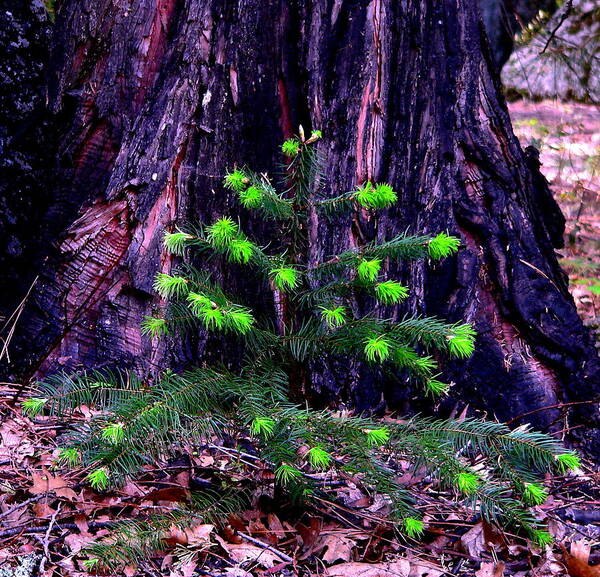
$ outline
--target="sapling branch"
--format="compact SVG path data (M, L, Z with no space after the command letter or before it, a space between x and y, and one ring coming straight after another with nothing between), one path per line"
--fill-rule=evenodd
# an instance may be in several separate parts
M76 430L58 458L60 466L91 468L85 480L99 492L122 482L161 456L177 453L182 440L208 443L232 430L245 435L261 459L272 466L275 482L289 493L309 500L316 493L310 477L321 471L355 475L364 485L389 497L395 528L410 538L420 538L427 529L415 505L420 497L398 482L401 461L415 469L426 467L432 479L489 520L516 526L541 545L549 539L528 509L546 500L543 472L575 470L580 464L577 454L565 451L554 438L522 428L512 430L497 422L474 419L438 421L421 417L398 422L319 411L291 400L312 387L311 375L316 362L342 361L383 380L390 372L403 387L418 382L424 394L437 399L450 388L440 375L445 358L465 359L474 352L476 333L467 322L452 323L416 314L390 315L408 298L410 288L388 274L389 264L409 259L437 260L454 256L460 249L460 239L443 231L431 235L405 233L383 241L367 241L310 265L309 209L324 215L337 211L370 211L374 215L398 202L393 183L362 181L354 190L324 198L323 159L318 150L322 135L314 130L308 138L301 132L281 145L285 159L280 193L269 176L236 166L224 176L223 185L254 218L271 220L279 235L266 243L246 235L235 215L221 215L211 222L165 234L164 249L177 256L203 254L202 261L241 268L273 295L279 325L255 311L255 303L228 296L219 278L188 264L157 274L153 288L170 305L164 315L147 315L141 330L148 338L175 337L177 325L235 338L243 350L242 361L231 362L226 348L219 359L180 374L164 371L149 388L134 377L117 374L62 375L37 385L22 405L27 414L70 414L83 404L93 409L90 420ZM151 546L161 546L146 525L134 526L96 550L93 558L109 565L111 551L120 563L125 563L124 549L138 559ZM469 466L469 457L480 460L477 472ZM359 315L358 300L367 312Z

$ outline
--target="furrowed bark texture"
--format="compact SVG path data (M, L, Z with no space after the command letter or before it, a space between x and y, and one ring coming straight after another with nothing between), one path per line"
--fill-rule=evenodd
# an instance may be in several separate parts
M184 342L155 343L139 334L142 316L163 305L153 296L152 283L156 270L169 271L174 260L161 249L161 235L176 222L239 213L220 183L227 167L245 162L259 170L275 168L277 144L299 126L323 129L327 185L333 195L367 179L390 182L400 194L400 203L375 222L367 214L328 221L313 218L310 234L319 241L311 257L316 260L365 240L387 238L406 229L420 233L447 231L460 235L464 244L457 258L433 266L423 262L402 265L396 272L412 291L410 303L396 314L417 313L473 322L479 334L476 354L466 362L445 363L445 374L457 383L455 396L505 419L544 406L589 399L598 393L598 362L589 336L578 317L553 249L561 243L563 219L539 170L535 151L523 152L514 136L487 51L476 6L469 0L276 1L140 0L64 0L58 5L53 62L50 71L51 106L62 130L56 157L60 182L45 220L66 231L58 239L13 345L13 357L28 362L29 373L40 376L59 369L121 364L141 371L198 361L206 347L201 333ZM312 398L316 403L344 402L364 410L387 404L406 409L411 403L410 390L364 376L360 370L327 366L314 370ZM272 294L238 271L220 272L226 283L250 299L271 307ZM572 412L571 426L585 418L588 428L598 424L597 411L589 404ZM540 426L561 419L560 411L542 411L530 417ZM269 230L242 214L242 223L250 233ZM596 430L588 430L589 442L597 442Z

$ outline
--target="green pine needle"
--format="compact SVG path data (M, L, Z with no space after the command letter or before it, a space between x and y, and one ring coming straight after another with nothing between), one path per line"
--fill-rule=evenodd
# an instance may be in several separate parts
M100 559L96 558L90 558L82 561L82 565L85 570L89 572L93 571L99 567L100 563Z
M250 309L235 305L234 307L224 310L224 326L234 332L240 334L246 334L251 328L255 321Z
M123 423L111 423L102 429L101 434L101 438L106 441L112 444L118 444L124 439L125 433L124 427Z
M526 503L530 505L541 505L546 501L548 497L548 493L546 489L541 485L536 483L526 483L524 489L523 498Z
M371 282L375 280L379 274L381 267L381 259L362 259L358 265L357 272L358 278L364 281L369 281Z
M386 305L394 304L404 299L408 296L408 289L399 282L391 280L388 280L375 284L375 295L378 301Z
M251 186L246 189L238 193L240 202L245 208L250 209L259 207L262 203L263 197L263 192L259 187L255 186Z
M274 286L278 290L283 291L296 288L298 284L298 271L292 267L287 266L276 268L271 270L269 274Z
M275 469L275 478L278 483L285 486L293 482L298 480L302 475L301 471L295 467L287 463L283 463Z
M300 150L300 142L295 138L290 138L283 143L281 148L284 155L288 157L293 158L297 156Z
M60 467L75 468L80 464L82 459L81 454L79 450L73 447L69 447L65 448L61 448L58 453L55 460L56 464Z
M235 238L230 241L229 247L228 245L227 250L230 261L242 264L247 264L250 260L255 250L255 245L250 241L246 239Z
M547 531L543 530L533 529L531 532L531 540L536 544L541 547L545 547L550 545L553 543L554 539L551 534Z
M374 208L375 206L376 198L375 189L373 185L369 180L362 185L359 185L354 193L354 198L358 203L361 206L365 208Z
M108 488L109 484L109 476L108 471L106 467L101 467L103 468L96 469L90 472L86 477L87 480L90 484L93 489L96 490L102 491Z
M26 399L22 402L22 409L24 413L30 417L34 417L40 414L43 410L49 399L45 398L34 397Z
M245 189L249 183L249 179L243 171L238 169L233 170L235 171L229 172L225 175L223 183L226 188L234 191L239 193Z
M239 233L239 227L230 217L225 217L217 220L206 229L207 235L207 240L214 246L218 248L224 248L228 247L230 243Z
M398 195L394 189L389 184L383 183L375 185L372 182L368 181L357 188L354 194L354 198L359 204L365 208L385 208L395 203L398 199Z
M420 358L417 353L413 348L403 346L401 347L396 347L394 350L393 359L396 364L401 367L406 367L415 362ZM423 358L429 358L428 356Z
M383 334L375 337L370 337L365 340L364 347L364 352L366 357L369 362L383 362L388 359L392 351L392 344Z
M404 531L408 537L415 539L421 538L424 533L424 523L422 520L410 517L408 517L403 520L403 527Z
M420 357L414 348L405 346L395 347L393 354L393 361L398 367L405 368L411 368L420 373L431 373L434 368L436 368L436 363L431 357L427 356Z
M414 359L414 365L415 369L417 369L421 372L431 373L438 368L436 361L432 357L428 356L424 356Z
M142 335L148 335L154 338L158 337L163 336L168 333L168 325L165 319L161 318L146 316L141 324L141 331Z
M157 273L153 286L154 289L161 297L169 299L185 297L189 291L189 281L185 278L178 276L173 276L163 273Z
M330 466L332 459L331 455L325 450L320 447L313 447L308 451L307 456L308 461L313 468L318 469L326 469Z
M178 231L173 233L165 233L163 239L163 244L168 252L177 255L182 255L186 245L189 240L193 239L192 235Z
M259 437L267 438L272 436L275 429L276 424L274 420L270 418L264 417L257 417L252 420L250 427L250 431L252 435Z
M397 201L397 194L390 185L385 183L374 185L369 181L358 187L354 194L354 197L358 204L366 208L374 208L381 209L389 206Z
M390 432L387 428L383 427L382 428L366 430L367 445L372 448L381 446L386 444L390 438Z
M581 461L579 456L574 452L567 452L556 456L556 460L558 468L561 473L565 473L576 469L581 468Z
M202 310L200 314L198 315L201 321L204 325L206 329L211 330L219 330L223 328L225 324L225 316L222 310L218 308L207 308Z
M375 185L375 208L384 208L389 206L397 202L398 198L397 194L389 184L385 183Z
M451 333L447 338L448 342L449 351L452 356L456 358L466 358L472 355L475 347L475 338L476 334L471 325L467 324L454 326Z
M429 256L434 259L441 259L457 252L460 245L460 239L456 237L450 236L444 233L440 233L428 242L428 248Z
M479 487L480 483L480 480L478 476L472 473L466 472L459 472L455 477L454 482L460 491L466 495L471 495L475 493Z
M346 321L346 315L347 311L344 306L339 306L335 308L320 307L321 312L321 316L323 320L330 328L334 328L343 325Z
M90 388L95 389L107 389L112 388L116 385L114 383L105 381L94 381L89 384Z
M451 385L440 381L436 379L430 379L426 381L426 392L433 397L439 397L447 394Z
M190 309L195 315L200 316L207 310L212 308L216 308L218 306L210 298L205 295L198 293L194 292L190 292L187 297L188 304Z
M222 310L209 298L205 295L193 292L190 292L187 298L190 309L201 321L207 330L218 330L224 328L227 322L226 316ZM234 314L234 319L229 318L230 327L236 331L235 323L238 322L242 326L246 324L244 320L241 320L239 315L236 319ZM244 309L240 309L240 313Z

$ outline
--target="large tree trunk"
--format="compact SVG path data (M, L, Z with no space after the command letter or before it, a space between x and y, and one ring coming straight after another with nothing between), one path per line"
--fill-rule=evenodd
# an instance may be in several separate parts
M406 229L425 234L445 230L461 235L464 245L457 258L433 267L421 262L403 266L399 272L413 292L409 305L400 311L473 321L479 334L477 352L469 361L446 364L445 374L457 383L455 395L504 419L545 406L586 400L598 392L598 362L589 336L578 317L553 249L561 243L563 219L540 173L535 150L524 154L515 138L484 40L476 4L468 0L373 0L369 3L349 0L135 0L64 0L58 4L53 61L49 72L51 109L62 129L56 154L56 184L45 224L60 234L22 318L21 331L12 342L12 358L35 376L62 369L120 364L141 371L198 361L204 349L203 337L158 344L140 334L142 316L160 305L151 291L154 272L169 270L173 263L160 246L162 233L177 221L202 219L236 210L220 183L226 168L243 162L261 170L276 166L276 144L302 125L323 130L328 182L333 195L367 179L391 182L400 193L400 203L375 223L365 218L313 223L312 235L319 243L313 258L320 258L365 239L388 237ZM314 403L345 401L363 410L386 403L406 409L411 397L403 388L361 379L326 367L314 372ZM598 425L598 412L590 405L577 406L569 426L585 418L588 427ZM561 419L561 412L552 409L531 415L539 426ZM248 295L257 295L248 278L230 278L229 282ZM589 439L598 442L596 429Z

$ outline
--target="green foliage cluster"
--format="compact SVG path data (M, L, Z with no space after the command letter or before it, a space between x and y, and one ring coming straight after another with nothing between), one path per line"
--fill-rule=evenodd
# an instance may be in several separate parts
M204 262L245 267L271 290L278 324L258 317L249 305L238 302L207 272L185 265L170 274L158 273L154 289L170 304L164 315L145 318L143 332L154 339L194 326L241 340L245 353L244 362L235 370L228 364L199 367L180 374L165 372L150 385L130 374L61 375L41 383L24 405L26 412L69 415L83 404L94 409L93 418L74 430L59 457L61 465L88 468L87 482L100 491L138 472L145 465L177 453L179 447L234 435L251 436L262 459L273 467L276 482L295 496L309 499L321 489L313 483L313 473L325 470L340 471L390 498L397 529L413 539L426 530L414 495L398 482L397 462L410 462L416 471L426 466L431 476L491 521L516 526L541 543L548 535L539 527L527 506L542 503L548 494L540 481L544 472L578 467L577 455L566 452L555 439L523 428L512 430L500 423L480 420L439 420L417 417L404 421L383 421L359 416L339 417L328 411L313 410L290 402L289 389L305 385L294 380L309 372L310 362L325 356L362 360L367 370L417 383L426 394L436 397L445 393L449 386L440 380L436 357L466 358L473 352L475 335L470 325L414 315L392 321L390 307L402 302L410 292L398 278L388 278L390 263L404 259L441 259L457 252L460 240L444 233L434 236L402 235L352 248L315 263L309 259L308 218L314 212L326 218L339 211L383 210L397 201L397 194L390 185L367 182L337 197L325 196L317 145L322 134L315 130L307 140L301 136L284 142L282 151L287 158L282 192L278 192L270 179L243 166L226 174L223 186L237 197L242 207L276 223L282 243L280 250L262 245L245 235L238 222L228 215L165 235L165 248L175 255L202 254ZM144 527L127 528L128 547L137 555L158 543L144 539ZM110 555L98 549L92 558L110 565ZM371 304L369 314L358 314L358 302Z

